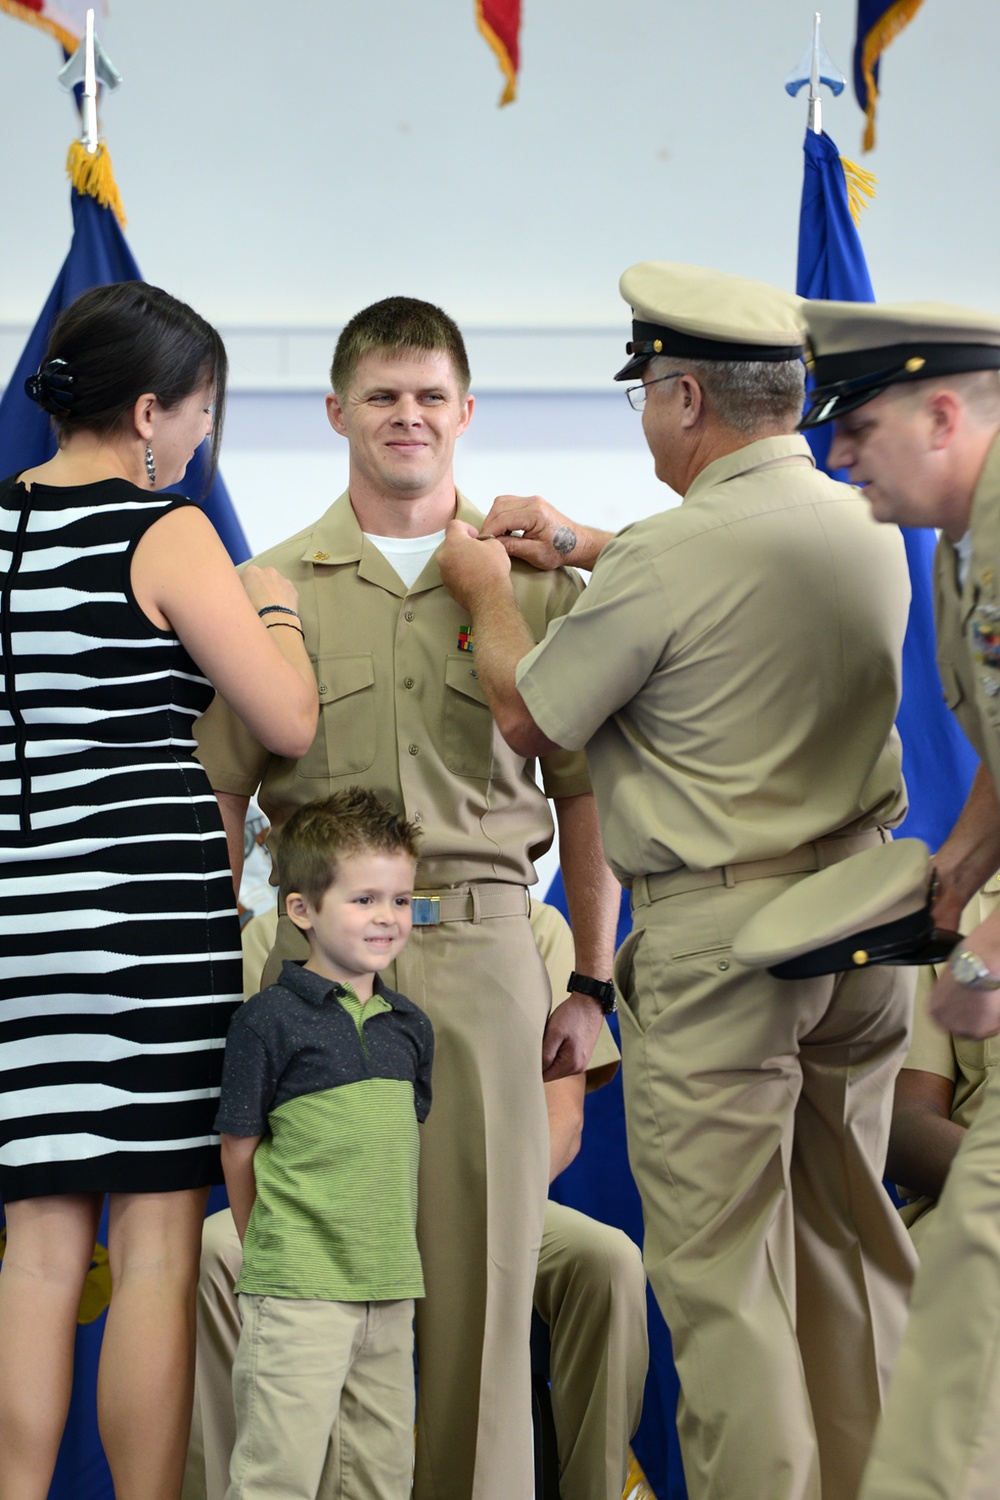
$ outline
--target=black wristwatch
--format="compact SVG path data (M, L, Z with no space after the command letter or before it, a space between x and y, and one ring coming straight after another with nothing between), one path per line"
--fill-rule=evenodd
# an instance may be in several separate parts
M613 980L602 981L573 971L569 977L567 989L570 993L582 993L597 1000L604 1016L616 1012L616 992Z

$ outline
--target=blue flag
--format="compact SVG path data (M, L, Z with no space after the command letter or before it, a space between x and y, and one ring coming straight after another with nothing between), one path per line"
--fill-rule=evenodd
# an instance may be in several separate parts
M69 252L0 402L0 478L44 462L54 455L56 446L48 415L25 395L24 379L39 368L56 317L89 287L118 281L143 279L113 212L89 195L71 189L74 230ZM180 483L169 488L199 501L224 543L234 562L243 562L251 553L222 479L217 475L207 495L203 497L206 458L200 448Z
M931 576L935 537L932 530L903 529L902 533L909 566L912 596L903 652L903 689L897 724L904 748L904 772L909 798L909 812L896 834L922 838L934 852L949 834L966 799L978 759L944 701L936 667ZM808 131L805 140L805 157L796 290L803 297L851 301L875 301L862 247L851 213L843 162L829 137ZM839 480L847 477L843 471L830 471L827 460L832 434L832 423L806 432L818 465Z

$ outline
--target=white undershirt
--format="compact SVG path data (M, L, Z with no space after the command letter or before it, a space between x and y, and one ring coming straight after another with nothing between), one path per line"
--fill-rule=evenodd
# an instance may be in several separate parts
M368 533L364 533L395 570L409 590L444 539L446 533L443 529L432 534L412 538L386 537Z
M967 531L959 541L953 545L957 558L957 564L958 582L960 590L964 589L971 562L972 544L971 531Z

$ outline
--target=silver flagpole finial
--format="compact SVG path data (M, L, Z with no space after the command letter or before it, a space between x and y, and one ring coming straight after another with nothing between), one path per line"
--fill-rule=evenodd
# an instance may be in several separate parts
M839 96L846 86L846 79L833 63L822 44L820 33L820 12L815 12L812 38L797 68L790 73L785 82L785 90L794 98L803 86L808 85L809 93L808 129L814 133L822 134L822 101L819 88L823 84L829 87L834 96Z
M83 85L81 109L82 120L81 143L90 155L96 154L98 142L97 87L99 81L111 92L121 84L122 79L100 44L94 30L94 9L88 9L86 13L86 26L84 38L77 49L58 74L58 80L64 89L71 92L79 82Z

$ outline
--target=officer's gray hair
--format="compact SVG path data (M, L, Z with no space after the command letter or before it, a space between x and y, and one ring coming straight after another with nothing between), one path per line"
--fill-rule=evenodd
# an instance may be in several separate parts
M802 416L805 392L805 372L802 360L780 361L697 361L658 356L650 361L650 378L678 370L695 377L715 415L723 424L744 435L751 436L763 429L793 432Z

